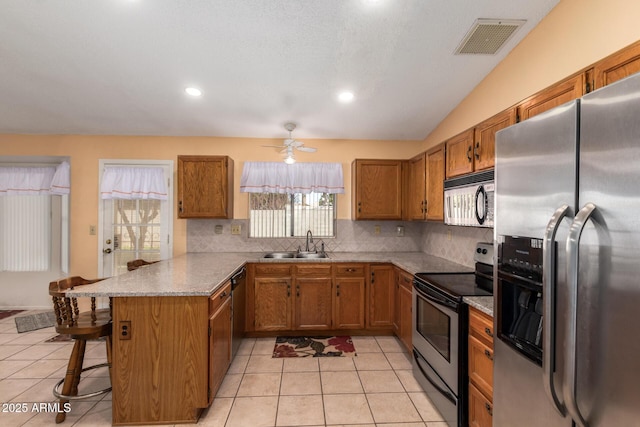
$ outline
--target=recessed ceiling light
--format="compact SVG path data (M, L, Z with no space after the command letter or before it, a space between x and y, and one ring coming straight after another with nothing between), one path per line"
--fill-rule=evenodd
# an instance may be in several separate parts
M354 96L353 92L347 91L343 91L345 92L341 92L338 96L339 101L344 103L348 103L354 100Z
M186 93L192 96L197 97L201 96L202 94L201 90L198 89L194 87L188 87L184 89Z

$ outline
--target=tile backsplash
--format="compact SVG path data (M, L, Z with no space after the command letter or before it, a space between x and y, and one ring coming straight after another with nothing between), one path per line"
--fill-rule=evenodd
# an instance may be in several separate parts
M314 237L314 241L320 250L320 242L324 242L326 251L330 252L334 251L344 252L421 251L423 224L417 223L397 221L363 221L337 220L336 238L324 238ZM293 251L300 247L304 249L305 245L305 238L248 238L248 220L221 220L189 219L187 225L187 252L217 252L232 251L236 252L271 251ZM241 233L237 235L231 234L231 225L241 225ZM396 226L402 226L404 230L404 236L397 236ZM222 226L221 234L216 234L216 226ZM376 226L380 227L379 234L376 233Z
M420 251L456 262L469 267L474 267L473 251L478 241L492 242L494 230L485 228L447 226L440 223L429 223L394 221L362 221L338 220L336 238L313 238L319 250L320 242L324 242L326 252L380 252L384 251L403 252L411 252ZM187 223L187 252L250 252L295 251L299 246L304 249L305 245L305 238L248 238L248 220L225 220L191 219ZM231 225L241 227L241 233L237 235L231 233ZM404 236L397 236L397 226L403 226ZM376 225L381 229L376 234ZM216 228L221 232L217 235Z

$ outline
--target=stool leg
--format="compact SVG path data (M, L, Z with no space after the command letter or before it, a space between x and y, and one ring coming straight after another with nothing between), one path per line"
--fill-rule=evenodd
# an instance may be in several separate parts
M109 374L111 384L113 385L112 370L112 336L107 334L106 339L106 345L107 359Z
M72 397L78 395L78 387L81 377L84 358L86 347L86 340L79 340L81 344L77 360L76 368L73 385L71 392Z
M76 340L71 354L61 394L66 395L70 395L75 381L78 362L82 346L82 352L84 352L84 341ZM60 423L64 421L66 417L66 412L58 412L56 416L56 423ZM60 408L62 409L68 400L64 399L60 399Z

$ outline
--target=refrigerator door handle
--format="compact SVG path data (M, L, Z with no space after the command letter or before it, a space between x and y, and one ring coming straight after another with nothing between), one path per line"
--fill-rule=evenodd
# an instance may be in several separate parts
M567 335L567 346L565 364L564 389L564 397L566 406L569 413L578 427L588 427L588 424L582 415L578 407L576 395L577 379L577 362L576 358L577 332L578 275L579 261L579 245L582 232L588 220L596 211L596 206L591 203L587 203L576 215L570 228L566 246L567 256L567 281L569 289L569 300L568 304L569 308Z
M556 257L556 249L555 240L558 229L563 219L571 214L571 208L567 205L562 205L555 212L549 221L544 234L543 245L543 273L542 282L544 307L543 316L543 357L542 361L543 373L543 383L546 394L554 404L554 408L564 417L566 413L566 409L563 403L558 396L554 382L554 374L556 351L556 296L555 287L556 267L555 263Z

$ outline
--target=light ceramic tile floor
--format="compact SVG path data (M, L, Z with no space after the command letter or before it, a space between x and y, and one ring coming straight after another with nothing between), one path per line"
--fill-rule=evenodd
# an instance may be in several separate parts
M438 413L413 377L409 357L396 337L379 336L375 337L352 337L358 355L354 357L272 359L274 338L245 339L226 376L211 407L204 411L197 425L212 427L348 426L371 427L447 427ZM45 343L56 334L53 327L20 334L16 333L14 316L0 321L0 426L53 426L55 415L51 413L32 411L34 403L56 402L51 393L53 385L63 377L73 343ZM72 402L72 408L63 426L111 426L111 393L90 400ZM108 372L104 368L88 372L80 385L80 390L105 388L108 383ZM106 358L104 342L91 342L87 345L85 365L103 363ZM27 404L27 412L7 412L12 404Z

